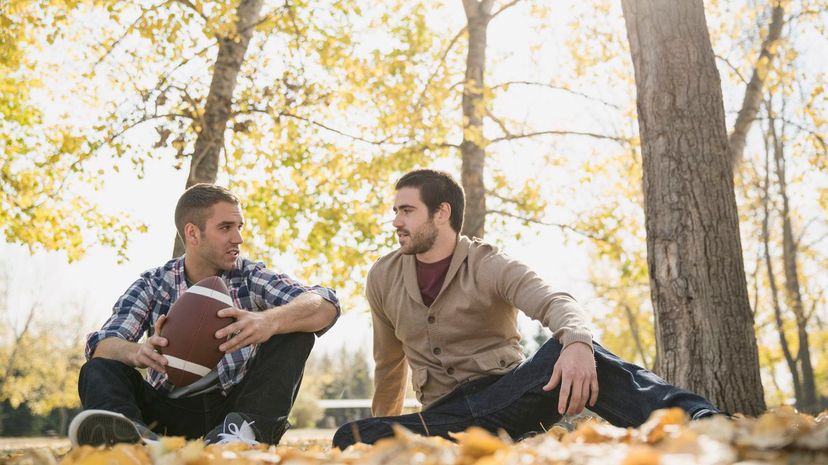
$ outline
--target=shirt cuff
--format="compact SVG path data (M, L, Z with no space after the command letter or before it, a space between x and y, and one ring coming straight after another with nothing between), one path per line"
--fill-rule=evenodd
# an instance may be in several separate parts
M334 291L327 288L316 286L309 291L321 296L324 299L334 305L336 311L336 315L329 325L313 333L318 337L319 337L329 330L335 323L341 315L341 310L339 302Z
M587 330L579 329L574 330L568 330L560 337L560 341L564 349L568 346L573 343L580 342L587 344L594 352L594 348L592 342L592 334Z
M85 349L85 354L87 361L92 358L98 344L103 340L112 337L117 337L123 339L125 339L122 334L117 331L109 329L111 330L101 330L91 333L87 337L87 341Z

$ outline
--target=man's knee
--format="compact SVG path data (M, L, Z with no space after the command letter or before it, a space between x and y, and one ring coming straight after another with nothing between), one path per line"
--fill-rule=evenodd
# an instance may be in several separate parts
M102 377L108 378L112 376L135 370L133 368L119 361L100 357L96 357L89 360L80 368L79 380Z
M377 418L373 417L359 420L347 423L340 427L336 432L333 439L333 446L343 450L349 446L358 443L373 444L381 439L394 436L394 430L392 425L397 422L384 417Z
M333 447L337 447L341 450L344 450L357 442L353 433L354 429L358 426L356 422L349 422L338 428L333 437L332 443Z
M316 339L314 333L302 332L294 332L296 333L281 334L273 336L259 346L258 352L263 353L277 352L283 355L288 354L299 356L303 354L307 357L310 353L314 345Z

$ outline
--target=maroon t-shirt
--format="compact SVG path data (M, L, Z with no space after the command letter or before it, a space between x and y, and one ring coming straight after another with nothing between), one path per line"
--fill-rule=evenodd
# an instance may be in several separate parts
M426 306L430 307L434 300L435 300L441 289L452 259L451 255L446 258L433 263L424 263L416 260L417 279L423 302Z

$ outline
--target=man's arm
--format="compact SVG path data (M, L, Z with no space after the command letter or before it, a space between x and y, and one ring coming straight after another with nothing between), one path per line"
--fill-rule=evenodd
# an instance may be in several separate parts
M375 363L374 383L375 387L372 404L372 416L393 416L398 415L402 412L408 368L401 341L396 336L394 326L384 310L380 279L384 279L383 273L377 273L375 264L368 273L366 287L366 297L372 314L373 344L373 355Z
M118 300L114 306L113 313L100 330L90 334L87 340L86 355L88 359L95 357L113 359L134 367L141 368L149 367L163 373L167 360L155 350L167 345L167 340L157 335L165 320L165 316L159 317L154 326L155 332L142 343L138 342L147 330L152 317L150 310L151 305L152 283L145 275L133 283Z
M156 323L154 334L141 343L132 342L118 337L109 337L100 341L94 350L93 357L100 357L119 361L130 366L141 368L151 368L164 374L167 363L166 358L159 353L158 349L167 346L168 340L157 335L167 316L161 316Z
M597 400L599 388L592 344L592 336L587 324L587 318L579 304L568 294L555 291L525 264L498 253L490 262L493 269L486 272L498 279L496 286L500 295L517 308L525 312L528 316L541 322L550 329L563 346L548 383L542 388L546 391L550 391L560 386L558 409L559 414L575 415L581 413L589 400L589 405L593 406Z
M393 416L398 415L402 412L408 368L402 347L402 343L396 337L392 326L385 316L375 309L372 304L373 336L373 354L375 362L375 370L374 383L375 387L372 405L372 416Z
M248 345L265 342L274 335L298 332L317 332L330 326L336 318L338 314L336 306L319 295L311 292L305 292L286 304L260 312L255 312L232 308L226 308L218 311L218 317L233 317L237 321L216 332L216 337L220 339L235 334L230 340L222 344L219 349L227 353L232 352Z

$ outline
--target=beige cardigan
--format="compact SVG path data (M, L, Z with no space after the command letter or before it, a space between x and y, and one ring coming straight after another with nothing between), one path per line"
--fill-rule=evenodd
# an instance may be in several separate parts
M393 252L379 259L369 272L366 291L373 318L375 373L375 390L372 409L375 417L401 414L407 372L406 359L412 370L412 381L418 399L426 408L465 381L488 375L508 373L523 360L516 315L516 307L553 331L553 335L566 346L574 342L584 342L591 346L592 336L582 309L568 293L556 292L525 265L499 252L497 248L479 240L460 236L442 288L430 308L423 304L417 281L415 256Z

